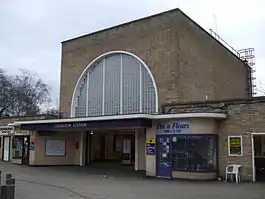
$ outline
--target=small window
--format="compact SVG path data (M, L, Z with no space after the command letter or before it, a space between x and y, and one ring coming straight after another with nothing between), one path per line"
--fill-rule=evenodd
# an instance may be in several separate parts
M243 154L243 145L242 136L228 136L228 150L229 156L242 156Z

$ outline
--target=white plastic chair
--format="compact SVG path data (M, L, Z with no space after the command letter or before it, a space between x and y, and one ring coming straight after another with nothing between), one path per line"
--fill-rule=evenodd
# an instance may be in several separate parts
M230 166L229 164L226 168L226 181L227 183L228 175L232 176L231 177L231 181L233 181L233 177L235 174L236 182L236 183L240 183L240 169L242 166L243 165L232 164Z

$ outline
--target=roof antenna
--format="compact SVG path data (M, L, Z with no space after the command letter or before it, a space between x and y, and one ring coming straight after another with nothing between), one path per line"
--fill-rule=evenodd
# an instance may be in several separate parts
M218 36L218 32L217 19L215 13L213 13L213 15L215 26L215 31Z

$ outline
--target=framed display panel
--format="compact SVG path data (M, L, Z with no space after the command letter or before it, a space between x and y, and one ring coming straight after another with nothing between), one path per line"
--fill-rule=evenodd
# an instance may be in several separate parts
M66 154L66 140L60 139L48 139L50 140L45 140L45 156L65 156Z
M229 156L243 156L243 137L241 136L228 136L228 152Z

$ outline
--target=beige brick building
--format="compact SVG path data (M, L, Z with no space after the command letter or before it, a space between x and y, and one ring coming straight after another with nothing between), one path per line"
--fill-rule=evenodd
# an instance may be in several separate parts
M14 135L18 144L26 137L30 141L22 146L27 147L28 155L26 161L23 154L13 158L13 163L28 164L33 166L50 165L68 165L91 166L95 163L104 164L108 170L110 163L131 165L135 171L144 171L146 176L163 178L214 179L225 176L226 166L233 164L238 164L242 166L240 173L243 180L256 180L256 176L265 176L262 172L265 167L265 137L263 141L265 110L265 98L252 98L251 68L235 54L230 51L181 11L176 9L106 29L62 42L61 84L60 95L60 111L63 117L58 119L23 121L16 121L12 124L15 130ZM22 130L30 132L26 135L16 133ZM19 152L20 147L13 147Z

